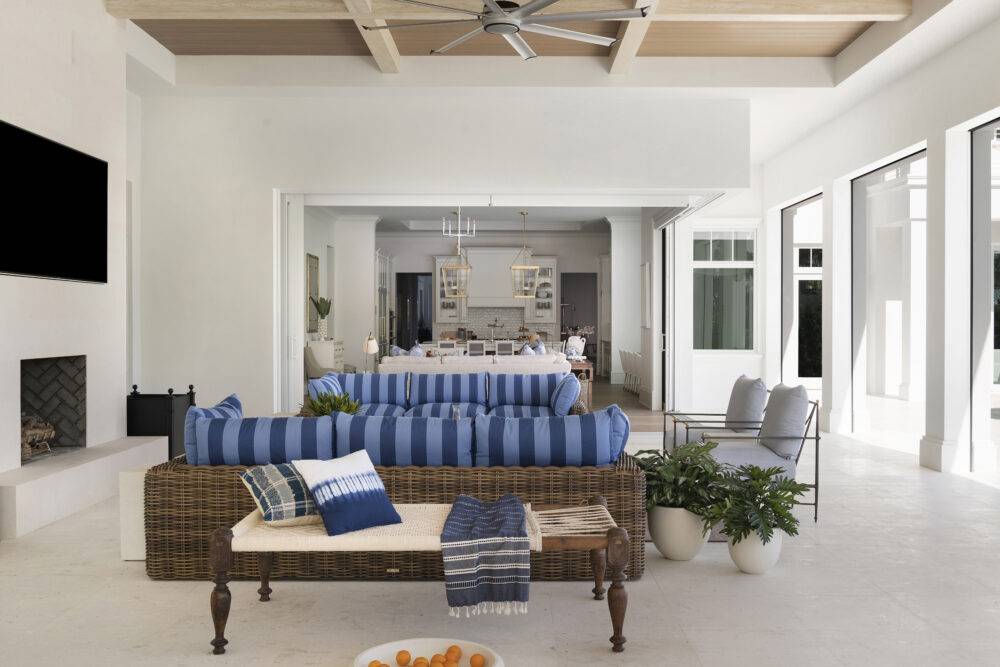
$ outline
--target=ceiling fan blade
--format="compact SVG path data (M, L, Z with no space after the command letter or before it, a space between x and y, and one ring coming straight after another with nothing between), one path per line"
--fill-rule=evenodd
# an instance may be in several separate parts
M482 15L480 13L464 9L456 8L423 1L421 0L397 0L397 1L415 5L433 8L448 11L478 16Z
M472 31L463 35L439 49L435 49L430 52L432 55L437 54L444 53L476 36L484 32L483 26L480 26Z
M537 55L520 35L520 34L515 33L513 34L504 34L502 35L506 40L522 58L524 60L528 60L537 57Z
M644 18L648 15L648 7L635 9L575 12L529 16L521 20L523 24L544 24L565 21L614 20L626 20Z
M536 24L522 24L521 29L523 31L555 37L562 38L604 46L612 46L617 40L617 38L600 36L571 30Z
M490 10L490 13L496 14L502 16L506 16L507 12L499 6L495 0L484 0L485 7Z
M476 18L468 19L444 20L407 23L379 26L363 26L365 30L388 30L400 28L421 27L421 26L440 25L475 22L481 22Z
M512 12L513 15L522 18L539 11L558 1L559 0L533 0L517 9Z

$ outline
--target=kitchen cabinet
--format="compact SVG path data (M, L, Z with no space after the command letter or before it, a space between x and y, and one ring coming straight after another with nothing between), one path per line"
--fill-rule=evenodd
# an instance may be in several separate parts
M557 257L534 256L531 261L539 266L539 270L536 285L535 299L528 300L525 306L526 310L525 315L526 321L537 323L559 323L559 307Z
M491 248L478 247L466 249L469 264L472 268L469 288L468 307L525 307L524 299L514 299L512 292L511 266L520 248L509 247Z

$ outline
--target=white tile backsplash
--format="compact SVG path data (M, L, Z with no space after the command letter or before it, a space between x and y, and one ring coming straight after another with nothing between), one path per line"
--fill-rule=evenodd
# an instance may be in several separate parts
M524 323L525 309L512 307L473 307L467 309L467 320L460 325L453 323L434 323L434 337L439 339L442 331L453 331L459 326L463 326L481 339L489 340L491 336L491 330L487 325L497 319L503 327L496 329L495 339L518 338L518 330ZM528 327L533 332L544 331L548 333L547 341L559 341L559 328L557 324L530 323Z

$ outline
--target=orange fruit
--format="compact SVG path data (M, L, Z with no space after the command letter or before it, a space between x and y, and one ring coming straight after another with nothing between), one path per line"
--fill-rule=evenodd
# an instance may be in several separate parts
M446 660L445 656L441 654L434 654L431 659L431 665L438 664L444 664Z
M456 645L452 645L448 647L446 652L446 656L453 659L456 663L460 657L461 659L462 653L461 648Z
M470 659L470 667L485 667L485 657L480 654L473 654Z
M429 667L429 660L425 657L419 657L413 660L413 667Z
M378 660L373 660L369 662L368 667L381 667L382 663Z
M444 667L459 667L457 660L449 660L444 663Z
M399 667L404 667L410 663L411 655L408 651L402 650L397 653L395 658L396 662Z

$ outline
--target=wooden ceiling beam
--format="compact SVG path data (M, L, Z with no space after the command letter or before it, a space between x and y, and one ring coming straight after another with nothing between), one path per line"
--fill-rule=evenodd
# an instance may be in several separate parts
M650 19L639 19L623 22L619 28L618 40L612 47L609 57L608 70L610 74L623 74L628 70L636 56L650 26ZM657 0L652 0L648 3L644 0L636 0L636 7L651 6L650 14L654 14L658 4Z
M381 72L386 73L398 73L400 69L400 54L391 32L387 30L366 30L364 26L386 25L385 20L363 20L355 18L354 22ZM354 15L371 14L372 8L370 0L343 0L347 9Z
M344 19L369 21L376 20L447 19L457 17L454 13L402 3L395 0L367 0L359 5L342 0L104 0L107 12L117 18L138 19ZM794 21L798 22L811 21L897 21L911 14L912 0L672 0L657 7L651 18L655 21ZM550 6L544 13L628 8L653 4L649 2L635 3L629 0L561 0L558 4ZM472 11L482 11L483 0L438 0L442 4Z

